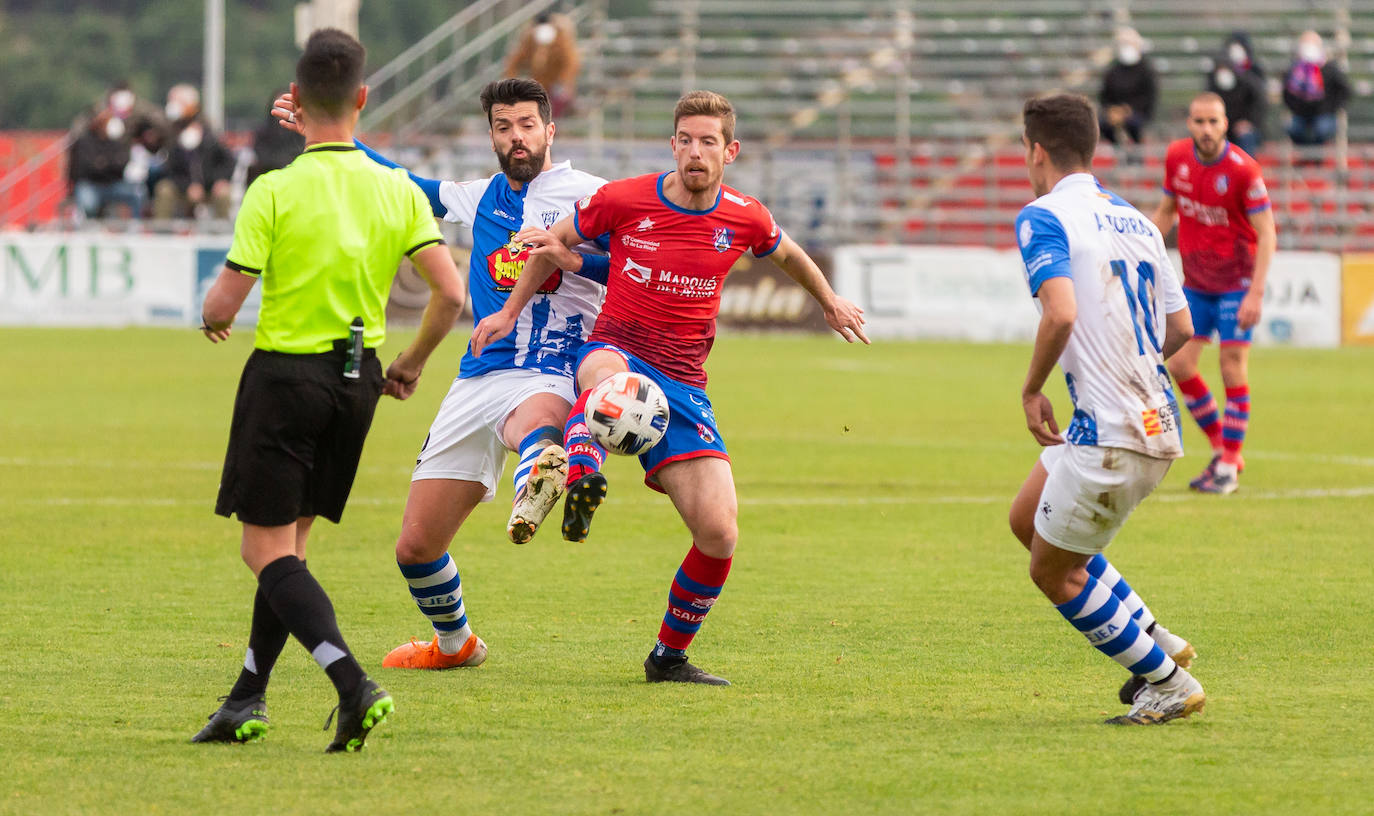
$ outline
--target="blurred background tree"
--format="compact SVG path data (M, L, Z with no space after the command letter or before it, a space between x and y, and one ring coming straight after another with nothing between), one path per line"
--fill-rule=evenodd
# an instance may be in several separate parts
M110 85L125 79L139 96L161 106L168 88L179 81L202 85L204 24L203 3L185 0L0 0L0 129L64 129L99 100ZM290 81L299 52L294 43L294 0L226 0L225 115L229 129L250 129L264 117L273 93ZM363 0L359 14L360 37L369 50L369 68L378 68L459 10L453 0L404 0L404 13L397 13L400 4Z

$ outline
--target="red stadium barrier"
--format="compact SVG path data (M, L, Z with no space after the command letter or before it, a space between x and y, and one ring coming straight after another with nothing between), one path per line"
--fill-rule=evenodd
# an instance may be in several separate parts
M3 191L3 198L0 202L0 213L7 213L22 206L26 209L31 203L32 209L23 220L27 223L49 221L57 216L59 206L67 194L67 185L59 182L66 174L66 153L60 152L31 172L15 180L13 185ZM66 135L66 131L0 131L0 178L4 178Z

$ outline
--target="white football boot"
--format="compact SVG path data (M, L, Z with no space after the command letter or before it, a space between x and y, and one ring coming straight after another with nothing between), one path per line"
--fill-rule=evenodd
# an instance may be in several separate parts
M514 544L523 544L530 540L563 493L568 472L567 455L563 447L554 444L545 447L535 459L528 479L514 503L508 526L508 537Z
M1133 725L1161 724L1175 719L1184 718L1202 709L1206 701L1205 691L1201 685L1187 670L1180 667L1168 681L1157 685L1148 683L1138 692L1129 713L1106 720L1110 724Z

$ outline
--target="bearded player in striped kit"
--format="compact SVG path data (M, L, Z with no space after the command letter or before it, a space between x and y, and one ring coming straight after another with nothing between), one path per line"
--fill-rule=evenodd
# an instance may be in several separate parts
M1130 712L1107 721L1116 724L1154 724L1188 716L1204 707L1205 691L1186 669L1196 653L1190 644L1156 624L1146 606L1102 554L1133 509L1161 482L1173 460L1183 456L1178 407L1164 362L1192 336L1191 316L1157 227L1125 201L1102 188L1089 170L1097 139L1096 117L1090 102L1079 96L1060 94L1029 100L1024 108L1027 171L1038 198L1022 210L1015 223L1030 290L1041 313L1033 354L1021 396L1028 429L1045 449L1011 505L1011 530L1031 552L1030 577L1069 623L1095 647L1133 673L1121 694L1129 694ZM1043 387L1057 361L1064 372L1074 409L1071 423L1062 436Z

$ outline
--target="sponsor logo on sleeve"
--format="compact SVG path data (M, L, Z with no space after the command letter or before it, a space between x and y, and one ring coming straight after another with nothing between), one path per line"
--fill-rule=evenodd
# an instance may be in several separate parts
M578 201L576 205L579 210L584 209L590 204L592 198L591 196L587 196Z
M1247 198L1258 201L1267 197L1267 189L1262 179L1257 178L1251 185L1247 192Z
M1028 246L1034 234L1033 228L1028 218L1027 220L1023 221L1019 231L1019 240L1023 248Z

